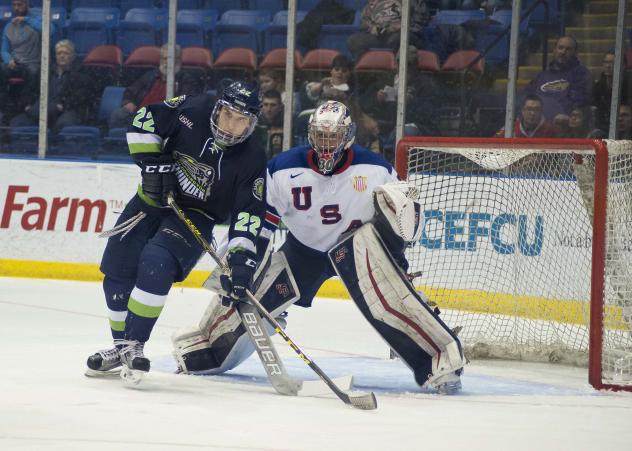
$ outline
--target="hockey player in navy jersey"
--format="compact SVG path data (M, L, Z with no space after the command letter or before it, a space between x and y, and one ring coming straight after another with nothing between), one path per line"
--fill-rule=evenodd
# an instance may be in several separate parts
M263 195L266 160L264 151L248 139L254 129L260 109L259 92L254 86L238 81L227 86L217 103L208 95L193 97L182 96L140 108L126 134L130 153L141 170L142 182L122 213L114 229L107 233L109 237L100 268L105 276L103 284L114 347L96 353L88 358L86 375L97 376L120 371L122 377L140 378L150 367L150 361L143 355L143 348L161 312L172 284L184 280L204 251L186 227L167 205L167 196L172 191L177 201L208 241L212 239L214 225L229 220L227 259L233 277L228 280L232 296L243 297L250 285L256 264L256 240L260 232L265 210Z
M406 244L421 237L420 206L406 182L399 182L394 168L380 156L354 143L355 126L348 110L341 102L329 101L316 109L308 124L308 145L294 148L279 154L268 163L266 179L266 199L267 209L264 228L257 245L261 261L253 284L255 295L273 315L280 315L291 303L308 308L324 281L338 273L354 301L369 322L413 371L417 383L435 388L444 393L452 393L461 389L460 375L465 362L459 340L415 290L405 274L408 265L404 255ZM209 306L199 325L176 333L173 338L176 359L181 372L197 374L217 374L235 367L253 352L253 347L234 309L219 302L219 295ZM278 251L262 256L262 250L281 220L290 232ZM223 295L221 285L213 274L205 286Z

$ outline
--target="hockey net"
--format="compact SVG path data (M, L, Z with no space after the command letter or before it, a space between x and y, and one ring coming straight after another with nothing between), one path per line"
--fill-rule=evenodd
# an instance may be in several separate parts
M589 382L597 388L632 390L632 146L632 141L566 140L483 138L434 138L406 137L397 145L396 164L399 174L417 187L424 210L423 238L407 251L412 272L422 271L414 284L441 308L443 318L450 327L463 326L459 335L468 358L495 358L553 362L589 366Z

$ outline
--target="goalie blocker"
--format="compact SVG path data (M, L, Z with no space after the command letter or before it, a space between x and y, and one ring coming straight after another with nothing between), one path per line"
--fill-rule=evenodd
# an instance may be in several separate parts
M393 259L373 224L364 225L332 248L329 252L331 262L361 312L386 342L413 371L417 383L421 386L426 385L436 388L441 392L452 393L460 388L460 375L466 362L460 342L456 336L429 306L424 302Z

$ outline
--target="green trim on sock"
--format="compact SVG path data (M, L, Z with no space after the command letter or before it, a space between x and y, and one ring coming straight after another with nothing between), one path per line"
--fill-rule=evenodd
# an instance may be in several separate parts
M128 304L128 311L145 318L158 318L164 306L155 307L143 304L131 297L130 296Z
M109 321L110 327L113 331L119 332L123 332L125 329L125 321L114 321L110 319Z

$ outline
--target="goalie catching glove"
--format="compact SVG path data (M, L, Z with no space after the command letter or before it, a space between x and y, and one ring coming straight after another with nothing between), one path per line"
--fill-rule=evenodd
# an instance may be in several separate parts
M226 274L221 275L220 279L222 287L233 298L237 300L241 300L247 296L246 291L250 290L254 273L257 267L256 256L253 252L244 249L240 249L231 252L227 259L228 265L231 271L230 275Z
M164 155L154 158L145 158L141 163L141 172L142 180L141 184L143 193L150 199L160 206L166 206L169 192L175 191L177 187L177 179L175 173L175 163L170 155Z
M376 187L374 191L374 202L378 224L379 223L387 224L390 229L399 237L407 242L411 242L419 240L422 234L421 213L421 205L415 200L418 196L418 190L406 182L392 182Z

